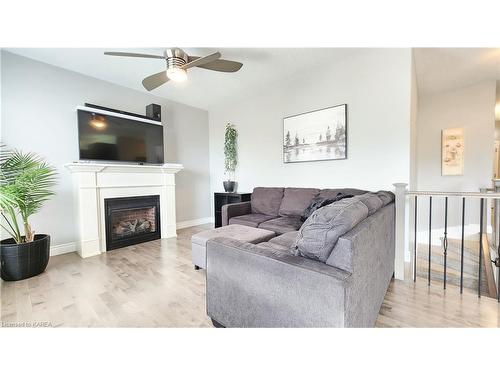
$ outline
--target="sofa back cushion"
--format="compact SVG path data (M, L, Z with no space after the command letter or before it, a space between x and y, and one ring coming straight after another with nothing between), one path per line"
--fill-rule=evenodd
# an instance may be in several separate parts
M313 188L285 188L283 198L279 210L279 216L301 216L306 208L307 208L314 197L316 197L320 190Z
M395 194L389 191L379 191L375 193L377 194L377 196L382 200L383 204L383 206L385 206L389 204L395 200Z
M330 255L340 236L341 236L353 228L368 216L368 207L356 197L344 199L321 208L315 211L306 221L299 230L296 243L295 254L325 263Z
M253 191L251 199L251 203L252 213L262 214L272 216L278 216L278 214L283 196L283 188L265 187L256 187Z
M340 192L344 195L358 195L366 193L368 191L350 188L339 188L337 189L323 189L319 192L318 197L330 199L335 199Z
M367 206L368 210L368 216L372 215L374 213L380 209L384 204L383 202L377 194L369 192L369 193L362 194L355 197L357 198Z

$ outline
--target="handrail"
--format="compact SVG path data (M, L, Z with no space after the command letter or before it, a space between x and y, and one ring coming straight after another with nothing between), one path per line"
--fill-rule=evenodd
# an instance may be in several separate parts
M500 193L491 193L469 192L459 192L431 191L407 191L404 193L408 196L445 196L468 197L485 198L494 199L500 199Z

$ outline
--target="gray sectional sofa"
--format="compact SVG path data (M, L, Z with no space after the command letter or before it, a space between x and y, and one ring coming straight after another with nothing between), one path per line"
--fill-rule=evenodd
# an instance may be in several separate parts
M388 286L394 271L394 196L389 192L369 193L361 190L351 189L255 188L250 202L227 205L223 207L223 225L238 224L275 231L276 236L269 241L253 244L229 238L212 238L207 243L207 312L216 326L233 327L373 327ZM322 201L326 198L333 200L339 197L344 198L317 209L302 222L300 218L311 203Z

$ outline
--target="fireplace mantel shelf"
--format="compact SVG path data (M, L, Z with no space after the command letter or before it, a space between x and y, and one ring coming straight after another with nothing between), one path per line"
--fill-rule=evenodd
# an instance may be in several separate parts
M130 164L108 163L75 162L64 165L68 170L73 173L85 172L118 173L128 173L126 172L135 173L176 173L183 169L183 164L168 163L161 165L146 165Z

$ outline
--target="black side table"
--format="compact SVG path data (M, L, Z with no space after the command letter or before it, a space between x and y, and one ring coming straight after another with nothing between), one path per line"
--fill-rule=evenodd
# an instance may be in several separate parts
M214 202L215 210L214 208L215 216L214 220L215 224L215 228L222 227L222 206L227 204L245 202L251 200L251 193L239 193L215 192L214 195Z

